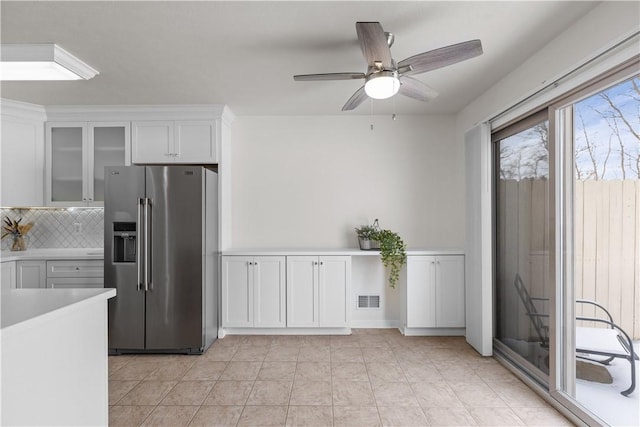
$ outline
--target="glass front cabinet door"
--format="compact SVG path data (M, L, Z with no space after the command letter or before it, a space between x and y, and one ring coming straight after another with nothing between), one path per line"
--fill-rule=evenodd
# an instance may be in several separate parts
M47 163L45 196L47 205L64 207L79 206L104 206L104 166L113 166L130 165L130 126L128 122L49 122L46 126L46 145Z

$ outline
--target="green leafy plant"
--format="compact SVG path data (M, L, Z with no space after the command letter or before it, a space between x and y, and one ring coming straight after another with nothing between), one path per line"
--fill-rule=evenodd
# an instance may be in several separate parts
M400 273L402 268L406 262L407 257L406 252L406 245L402 239L397 233L390 230L381 229L378 222L377 218L371 226L366 225L355 229L359 237L379 242L381 259L383 264L389 271L388 283L394 289L399 279Z

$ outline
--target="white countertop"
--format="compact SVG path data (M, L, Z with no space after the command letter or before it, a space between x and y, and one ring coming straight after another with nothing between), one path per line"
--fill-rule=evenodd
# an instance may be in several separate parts
M48 249L29 249L25 251L0 251L0 261L40 260L53 260L76 259L84 259L88 260L95 259L99 260L104 258L104 248L52 248Z
M67 310L98 300L105 300L113 297L117 294L115 288L102 288L98 289L5 289L0 292L0 328L4 334L8 330L14 331L23 327L31 327L37 323L62 314Z
M222 252L222 256L285 256L290 255L329 256L333 255L340 256L379 256L380 252L376 250L361 250L357 248L329 249L316 249L311 248L307 249L235 249ZM433 248L417 248L413 249L407 249L407 256L432 255L464 255L464 250L460 249L442 248L443 249Z

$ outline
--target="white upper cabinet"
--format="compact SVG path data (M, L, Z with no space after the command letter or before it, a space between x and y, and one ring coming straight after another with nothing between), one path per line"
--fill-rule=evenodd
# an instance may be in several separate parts
M132 126L132 149L133 163L140 164L164 164L171 163L204 164L218 164L218 151L219 120L199 121L187 121L133 121Z
M48 206L102 206L104 202L104 166L130 165L130 131L129 122L47 122L45 131L46 141L45 201Z
M1 153L0 157L1 195L0 205L7 207L44 206L44 169L45 163L44 124L46 120L46 114L44 108L40 106L2 99L1 105Z

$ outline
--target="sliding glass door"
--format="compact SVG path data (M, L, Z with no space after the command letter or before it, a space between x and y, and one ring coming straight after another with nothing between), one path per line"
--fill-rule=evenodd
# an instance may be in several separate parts
M550 110L557 119L559 171L558 178L562 213L559 228L562 249L558 258L559 271L558 282L559 307L557 347L558 363L557 393L560 398L610 425L640 425L640 401L638 389L638 361L632 360L640 343L640 78L636 75L628 79L628 69L613 74L575 94Z
M495 341L496 349L515 361L546 387L548 381L549 365L549 296L553 290L549 280L549 170L548 123L546 111L545 111L493 135L495 167L495 225L496 235L495 308Z
M561 404L589 424L640 425L640 360L634 360L640 350L640 77L637 59L586 84L537 112L492 134L494 158L494 279L494 350L544 389Z

